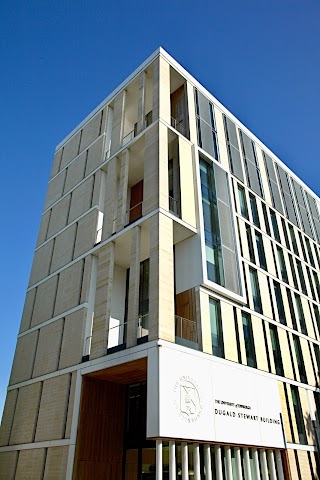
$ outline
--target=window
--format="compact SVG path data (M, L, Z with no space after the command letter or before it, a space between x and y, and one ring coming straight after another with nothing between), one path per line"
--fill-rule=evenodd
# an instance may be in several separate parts
M276 213L272 210L270 210L270 215L273 231L273 235L275 239L276 240L280 243L281 241L278 226L276 215Z
M313 344L314 350L317 365L318 373L317 371L318 381L320 377L320 349L319 345L315 344Z
M307 262L308 262L307 256L306 253L305 246L303 241L303 237L300 231L299 230L298 234L301 246L303 257L304 261Z
M305 240L307 248L309 259L309 263L315 268L316 268L315 264L314 257L311 245L311 243L308 237L305 237Z
M303 383L307 383L306 371L305 369L302 352L301 348L300 339L297 335L293 335L293 340L295 353L299 372L300 376L300 381Z
M301 299L299 295L295 294L295 300L297 312L301 330L302 333L306 335L308 334L304 315L303 310Z
M258 211L256 199L254 195L250 194L250 202L252 217L253 222L256 227L260 228L260 224Z
M270 330L271 343L273 352L275 367L277 375L283 376L284 374L281 353L279 340L277 327L274 325L270 324L269 326Z
M277 246L277 252L279 264L281 275L281 277L284 282L288 283L288 278L286 266L285 262L284 255L282 248Z
M299 253L296 238L294 230L294 227L291 225L289 225L289 229L292 245L293 250L296 255L299 255Z
M299 394L298 387L290 385L291 390L292 400L295 414L298 433L299 437L299 441L302 445L307 443L306 439L306 435L301 406Z
M286 223L286 222L282 217L281 219L282 227L284 235L286 246L288 250L290 250L290 246L288 234Z
M242 320L244 337L245 345L247 360L247 365L254 368L257 368L256 356L255 353L254 340L252 328L252 324L250 315L244 312L242 312Z
M266 270L267 268L265 254L264 248L262 235L260 233L256 232L255 234L257 251L258 253L259 263L260 267Z
M148 335L149 305L149 259L147 259L140 263L140 272L139 295L139 327L141 331L139 336L143 337Z
M223 338L222 327L220 307L220 303L213 299L209 299L210 317L211 331L212 347L213 355L224 358Z
M245 189L241 186L238 183L238 191L240 208L240 212L243 217L247 219L249 218L248 215L248 211L245 193Z
M298 272L298 276L300 280L301 288L302 292L306 295L308 294L306 285L304 275L302 264L300 260L296 259L296 261Z
M251 230L251 226L246 224L246 234L247 238L248 246L250 261L253 263L255 263L254 251L253 246L253 244Z
M275 281L274 282L274 290L276 301L278 314L280 323L286 325L286 321L285 312L284 308L282 295L281 291L281 287L279 283Z
M231 170L233 174L243 182L244 182L244 176L241 158L236 126L229 118L224 115L224 122L228 153L229 161Z
M299 288L298 283L295 266L293 256L290 254L288 254L291 271L294 285L294 286L297 290Z
M244 159L249 187L257 194L261 197L263 197L263 190L260 170L258 162L256 155L254 142L243 132L240 129L240 135Z
M251 268L249 268L250 279L252 294L253 300L254 310L260 313L262 313L262 307L260 291L259 287L257 271Z
M196 112L197 120L198 138L198 142L199 146L215 159L219 160L217 136L217 132L216 127L214 113L214 107L209 101L202 93L195 89Z
M291 290L287 288L287 296L289 305L290 315L292 321L293 327L296 330L298 330L296 318L294 307L293 303L292 298Z
M271 236L271 233L269 221L267 211L266 205L263 203L262 202L262 207L264 219L265 223L266 231L269 236Z
M283 211L281 199L280 192L276 175L275 170L274 163L271 157L270 157L264 152L263 151L263 155L268 176L270 191L274 208L276 208L279 212L283 214Z

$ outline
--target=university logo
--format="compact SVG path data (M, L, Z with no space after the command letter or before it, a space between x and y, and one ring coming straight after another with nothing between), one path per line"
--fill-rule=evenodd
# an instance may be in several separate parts
M175 384L174 388L174 392L175 396L174 403L179 413L180 417L189 423L195 422L199 417L201 413L202 407L199 392L195 381L191 377L187 376L181 376Z

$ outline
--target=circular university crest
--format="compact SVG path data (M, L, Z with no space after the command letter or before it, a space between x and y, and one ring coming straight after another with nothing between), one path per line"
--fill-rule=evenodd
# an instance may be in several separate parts
M186 376L181 376L176 382L173 389L174 395L174 404L179 413L179 416L188 423L192 423L199 419L202 409L198 387L195 381L192 377Z

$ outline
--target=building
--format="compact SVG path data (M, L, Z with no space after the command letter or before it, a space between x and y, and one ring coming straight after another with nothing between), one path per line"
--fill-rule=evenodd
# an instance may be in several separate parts
M161 47L57 146L34 257L1 426L0 479L71 479L146 480L319 479L320 335L320 199Z

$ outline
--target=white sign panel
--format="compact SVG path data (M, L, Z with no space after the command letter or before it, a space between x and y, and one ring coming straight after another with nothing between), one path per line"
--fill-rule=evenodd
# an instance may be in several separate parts
M152 412L152 417L148 414L147 431L148 437L174 438L200 441L242 444L278 448L284 448L284 441L280 416L281 408L277 382L271 378L237 364L225 363L214 357L185 352L178 349L162 346L159 350L159 364L155 371L149 371L154 386L157 382L159 388L152 392L148 384L148 410Z

